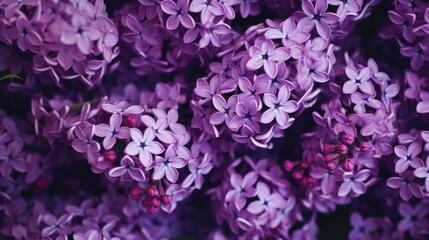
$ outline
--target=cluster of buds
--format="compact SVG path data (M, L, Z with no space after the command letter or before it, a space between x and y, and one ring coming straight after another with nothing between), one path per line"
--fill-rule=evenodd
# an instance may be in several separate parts
M311 176L310 175L310 166L308 162L302 161L294 161L286 160L283 165L284 169L288 172L292 172L292 177L296 180L301 184L305 186L310 186L314 184L315 183L315 179Z
M349 134L343 134L341 138L341 143L337 144L324 144L323 149L324 159L327 169L334 170L340 163L343 170L348 172L352 171L356 163L356 159L352 155L352 147L358 147L360 151L366 152L370 150L372 146L368 142L364 141L360 141L357 143L359 139Z
M161 205L166 205L170 203L172 199L171 195L169 195L165 194L163 189L162 188L160 184L158 188L151 186L144 188L137 186L131 188L129 193L130 193L131 198L134 200L141 200L141 203L143 207L147 208L148 215L149 214L154 214L158 212ZM146 195L145 199L142 195Z

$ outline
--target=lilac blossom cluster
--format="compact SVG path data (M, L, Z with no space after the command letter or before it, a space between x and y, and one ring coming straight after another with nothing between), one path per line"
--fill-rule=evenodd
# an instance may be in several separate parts
M428 64L429 60L429 3L419 0L163 0L103 1L99 0L0 0L0 239L114 240L125 239L370 239L429 239L429 132L427 128L429 108Z

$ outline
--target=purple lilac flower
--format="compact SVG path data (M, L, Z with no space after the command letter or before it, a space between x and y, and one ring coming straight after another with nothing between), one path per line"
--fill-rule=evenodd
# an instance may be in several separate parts
M278 124L283 127L289 122L289 118L288 113L292 113L297 110L298 106L296 102L292 100L289 100L290 92L287 86L282 86L279 90L277 97L272 94L264 94L264 101L265 105L269 107L269 109L265 111L261 117L261 123L269 123L275 118Z
M329 24L334 24L338 22L339 18L336 14L326 12L328 8L328 1L324 0L316 1L314 6L309 0L304 0L302 3L302 8L306 16L298 22L298 26L305 27L308 31L312 30L315 25L317 31L321 37L325 39L329 39L331 35L331 29Z
M166 179L171 182L174 183L176 182L179 176L178 170L177 169L183 168L187 163L187 162L183 157L177 156L177 153L175 148L174 145L171 145L166 149L164 158L160 157L156 157L155 163L154 166L154 171L152 175L153 180L158 180L162 179L165 175Z
M121 165L117 167L112 168L112 169L108 171L110 176L115 178L120 176L122 181L130 181L132 180L144 182L147 181L148 176L147 178L148 173L143 171L143 170L135 166L134 159L127 155L125 155L122 159L120 163Z
M153 158L153 154L161 154L165 150L163 146L158 142L154 141L155 136L155 131L151 128L146 129L143 134L139 129L133 128L130 131L130 136L133 141L129 143L125 149L125 153L131 156L136 156L137 154L141 163L144 167L149 168L152 166Z
M121 127L122 120L122 116L118 113L114 113L110 118L109 123L109 125L105 124L100 124L96 125L94 130L94 134L100 137L104 137L103 143L103 147L106 149L110 149L115 145L117 137L119 139L126 139L130 137L129 128L127 127Z
M166 25L167 29L172 30L176 29L179 25L180 22L184 27L188 28L192 28L195 26L195 22L191 16L187 13L188 9L189 1L187 0L179 0L176 5L176 3L170 0L168 0L161 2L160 5L163 11L168 14L171 15L167 20Z
M340 196L344 196L348 195L351 191L355 194L359 195L364 193L366 190L367 186L363 182L369 178L370 174L370 170L367 169L360 171L355 174L345 174L343 177L345 182L341 184L339 188L338 195Z

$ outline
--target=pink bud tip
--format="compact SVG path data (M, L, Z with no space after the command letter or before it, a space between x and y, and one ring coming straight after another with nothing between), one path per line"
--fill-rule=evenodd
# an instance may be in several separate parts
M348 150L348 149L347 145L343 144L340 144L338 147L338 152L340 155L344 155L347 154Z
M332 154L328 154L324 156L325 163L326 162L333 161L337 159L338 158L338 154L334 154L330 153Z
M344 144L349 145L353 144L353 143L355 139L355 137L349 134L344 134L342 137L341 142Z
M117 157L117 154L115 150L111 149L110 149L106 151L105 151L103 155L105 160L108 161L115 161Z
M146 193L149 197L153 197L156 196L156 189L153 187L148 187L146 191Z
M130 115L125 118L124 125L128 127L133 128L137 126L138 122L138 120L136 116L134 115Z
M159 208L157 207L149 207L147 211L148 213L148 214L152 215L158 212Z
M343 170L349 172L353 170L355 164L355 160L352 158L346 158L342 164L341 166Z
M169 204L171 201L171 196L169 195L164 195L159 199L161 199L161 203L164 205Z
M328 144L324 144L323 147L323 153L326 154L332 153L336 150L337 146L338 145Z
M337 166L337 162L334 160L332 161L328 161L326 164L327 169L330 170L334 170Z
M299 180L303 178L303 171L300 169L298 169L294 171L292 175L295 179Z
M288 172L292 171L294 167L294 163L292 161L288 160L286 160L283 165L284 169Z
M308 168L309 166L308 162L301 162L301 167L304 168Z
M144 193L144 189L139 187L133 187L132 189L131 187L130 193L131 197L133 200L137 200L141 198Z
M370 150L371 148L371 146L368 142L362 141L359 143L359 147L361 151L366 152Z

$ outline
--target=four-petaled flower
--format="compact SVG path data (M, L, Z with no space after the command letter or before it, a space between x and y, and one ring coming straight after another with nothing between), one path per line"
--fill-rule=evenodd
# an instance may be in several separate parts
M274 215L277 209L280 209L286 207L286 202L284 198L278 193L276 192L274 193L270 193L270 189L269 187L266 183L262 182L258 182L256 188L256 193L259 199L260 200L256 200L249 204L248 208L246 209L251 213L255 214L259 214L265 212L270 216Z
M155 132L152 128L148 128L144 131L144 135L138 128L131 128L130 131L131 138L133 141L129 143L125 149L125 153L131 156L139 155L139 158L142 165L147 168L151 168L152 166L153 158L152 154L161 154L165 150L162 144L158 143L159 142L154 141L155 136Z
M110 149L115 145L117 137L119 139L126 139L130 137L129 128L127 127L121 127L122 120L122 116L117 112L111 115L109 122L109 125L105 124L99 124L95 126L95 132L94 130L95 135L100 137L104 137L103 143L103 147L106 149Z
M346 74L349 79L348 81L344 83L343 88L343 93L347 94L351 94L353 93L359 88L362 92L370 95L374 95L375 93L374 87L370 81L368 81L371 77L372 76L371 69L367 67L366 67L362 69L358 72L355 68L351 66L347 66L345 69Z
M289 99L290 95L290 91L288 87L284 84L279 90L277 98L275 95L269 93L265 94L263 98L265 105L270 108L264 112L261 117L261 123L269 123L275 118L278 124L282 127L286 126L289 122L289 118L288 113L292 113L297 110L298 104L294 101Z
M361 194L365 193L367 187L366 186L363 182L368 179L370 175L370 171L369 169L365 169L358 172L355 174L345 174L343 177L344 181L340 186L338 192L338 196L343 197L349 194L351 190L357 195L361 195Z
M408 147L408 149L401 145L395 146L394 151L396 155L400 158L396 163L395 166L395 170L397 173L401 173L405 172L408 168L410 166L416 169L424 166L423 162L418 156L420 152L422 147L421 147L420 143L414 142Z
M133 178L135 181L146 182L147 180L147 172L142 170L141 168L135 166L134 160L129 156L125 155L122 159L120 163L121 165L117 167L112 168L109 172L108 174L112 177L116 178L117 177L121 177L122 182L123 181L131 181Z
M188 166L190 173L184 180L182 183L182 187L187 188L192 185L195 181L195 186L197 189L201 189L204 179L203 180L203 175L205 175L209 173L213 167L213 163L211 162L210 155L206 154L205 154L202 160L198 159L193 159L189 160L188 165Z
M177 0L177 4L174 2L170 0L166 0L162 2L161 1L160 5L163 11L168 14L171 15L167 20L166 25L167 29L171 30L175 30L179 25L180 22L184 27L188 28L192 28L195 26L195 22L191 16L187 13L188 9L189 1L187 0Z
M243 209L246 203L246 198L250 198L255 196L256 192L253 186L256 182L258 177L257 173L251 172L245 175L244 178L240 175L234 172L232 173L230 178L230 182L233 188L226 193L225 197L225 201L229 202L233 200L235 207L239 210Z
M334 24L338 22L339 18L336 14L327 12L328 6L327 0L320 0L316 1L315 7L309 0L303 0L302 3L302 8L306 16L299 21L298 25L307 28L310 32L316 25L316 30L323 39L329 39L331 35L331 29L329 24Z
M177 153L174 145L170 145L165 152L165 154L164 158L157 156L155 161L154 170L152 177L153 180L158 180L162 179L165 175L168 181L175 183L177 180L179 176L177 169L183 168L186 164L187 162L183 157L179 156L177 156Z
M249 70L257 70L263 66L264 70L269 77L273 78L277 76L278 70L277 62L283 62L289 59L291 55L290 51L287 48L283 47L276 48L275 44L270 40L266 40L258 43L254 46L250 47L249 54L251 58L246 65Z

